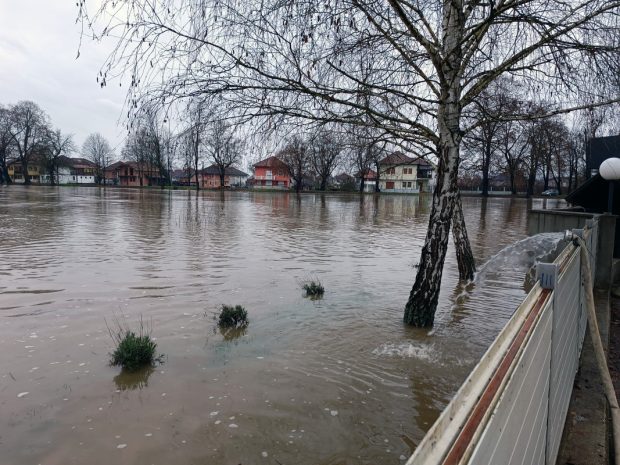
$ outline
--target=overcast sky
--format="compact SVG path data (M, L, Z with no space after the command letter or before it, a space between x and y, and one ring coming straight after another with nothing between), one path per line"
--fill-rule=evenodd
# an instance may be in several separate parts
M88 133L99 132L107 138L118 156L123 143L122 112L124 97L124 88L118 88L118 81L102 89L96 82L98 72L107 55L104 47L87 40L83 45L80 57L76 60L79 41L80 27L75 22L77 11L76 2L71 0L0 0L0 104L15 103L20 100L32 100L41 106L49 115L54 126L65 132L74 134L75 141L80 148ZM105 44L108 49L112 44Z

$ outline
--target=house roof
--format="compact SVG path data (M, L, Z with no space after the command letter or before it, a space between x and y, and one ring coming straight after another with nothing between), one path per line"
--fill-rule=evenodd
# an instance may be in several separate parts
M126 163L122 161L118 161L113 163L104 169L107 171L108 170L113 170L122 166Z
M144 174L151 174L155 172L159 172L158 167L146 164L140 165L136 162L132 161L118 161L106 167L105 171L110 171L118 169L124 166L130 167L142 172Z
M249 175L238 169L234 167L226 167L225 170L225 175L230 176L244 177L248 177ZM219 167L215 164L213 164L208 167L200 171L202 174L211 175L219 175Z
M187 178L189 173L189 177L190 177L194 176L194 172L193 168L189 168L187 169L173 169L171 172L171 177L176 179L181 178Z
M281 160L275 156L271 156L266 159L262 160L252 166L256 167L255 168L259 167L276 168L287 167L287 165Z
M354 178L350 175L346 173L340 173L334 177L335 180L340 181L349 181L353 179Z
M422 158L418 157L412 158L406 155L401 152L397 151L387 156L379 161L380 165L403 165L416 164L422 166L432 166L429 162Z
M90 167L88 168L96 167L96 164L89 160L84 158L76 158L64 156L60 156L59 159L60 163L66 166L75 167Z
M366 169L364 172L364 178L367 179L375 179L377 175L375 171L371 169ZM359 170L356 174L355 172L355 178L361 178L361 176Z

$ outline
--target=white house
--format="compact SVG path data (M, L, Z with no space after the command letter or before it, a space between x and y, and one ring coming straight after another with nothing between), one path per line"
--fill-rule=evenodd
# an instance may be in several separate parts
M61 156L59 159L59 164L57 172L57 184L65 185L68 184L95 184L95 173L96 165L92 162L83 158L72 158ZM51 182L49 173L41 174L41 183L48 184Z
M434 166L422 158L412 158L405 155L400 152L395 152L386 157L379 162L379 185L381 192L406 193L410 193L431 192L434 185Z

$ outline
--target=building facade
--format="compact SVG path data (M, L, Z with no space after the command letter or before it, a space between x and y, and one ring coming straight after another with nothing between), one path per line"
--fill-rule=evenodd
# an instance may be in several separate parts
M219 188L221 187L221 183L219 167L214 164L200 171L199 179L201 180L201 187L209 189ZM224 182L224 188L239 187L244 187L249 175L232 166L225 169Z
M114 163L104 170L106 184L128 187L138 187L159 186L165 184L165 179L157 168L149 165L141 164L134 162L119 161Z
M405 155L400 152L396 152L379 161L379 187L381 192L406 193L411 193L430 192L434 186L434 170L432 165L428 162L420 158L412 158Z
M359 172L355 174L355 185L357 190L360 190L362 181L364 183L363 187L363 191L368 193L372 193L376 191L376 182L377 174L373 169L368 169L361 173Z
M27 174L19 160L12 160L7 163L7 171L9 176L13 183L20 184L25 183L26 176L32 184L37 184L41 183L41 175L44 174L44 170L39 161L32 159L28 165Z
M260 161L253 166L255 171L253 182L253 187L259 189L289 189L291 186L291 179L287 165L278 158L274 156L268 158Z
M73 158L61 156L59 159L55 182L60 185L75 184L95 184L95 179L96 165L89 160L82 158ZM41 174L41 184L51 184L51 176L49 173Z

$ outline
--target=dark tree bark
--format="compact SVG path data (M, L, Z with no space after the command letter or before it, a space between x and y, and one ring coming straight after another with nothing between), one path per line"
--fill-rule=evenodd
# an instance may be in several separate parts
M462 208L462 203L460 193L457 193L457 197L452 218L452 231L456 254L459 273L459 279L462 281L468 281L473 280L476 270L475 261L468 236Z
M460 136L458 129L454 127L454 117L450 117L441 122L442 137L438 170L437 182L433 195L429 225L415 281L405 308L404 323L424 327L432 326L438 301L443 271L454 207L458 193L457 184L458 156L459 146L454 144ZM458 113L458 109L453 107L448 113Z
M8 108L0 106L0 183L5 183L8 185L12 183L12 181L8 173L7 160L11 151L13 142L11 132L11 114Z

